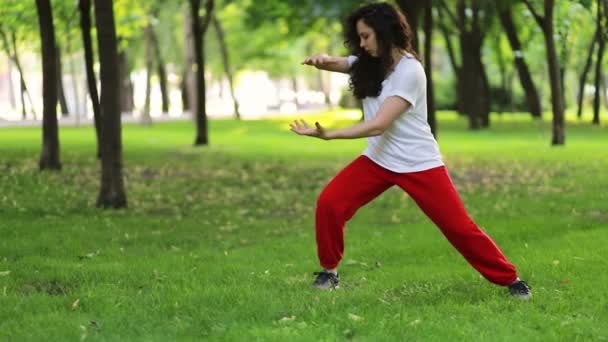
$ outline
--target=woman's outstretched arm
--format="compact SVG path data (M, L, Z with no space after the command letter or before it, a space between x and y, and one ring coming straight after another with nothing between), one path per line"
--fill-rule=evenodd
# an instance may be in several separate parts
M315 127L309 126L307 122L303 120L296 120L290 125L291 129L294 133L318 138L326 140L337 139L353 139L362 138L380 135L391 126L397 117L408 110L412 106L409 102L398 96L391 96L382 103L377 115L374 119L357 124L347 128L328 130L324 128L316 121Z
M319 55L312 56L305 59L301 64L313 66L319 69L324 70L343 73L348 73L350 69L348 62L348 58L344 57L330 56L326 54L317 54Z

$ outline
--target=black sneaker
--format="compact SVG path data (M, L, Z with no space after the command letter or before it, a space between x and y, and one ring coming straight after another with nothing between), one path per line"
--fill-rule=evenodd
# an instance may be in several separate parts
M531 298L532 297L532 293L531 288L525 281L519 280L508 286L510 294L518 298L523 300L527 300Z
M318 276L313 284L313 286L319 289L335 289L339 288L339 274L335 274L331 272L325 270L323 271L313 273Z

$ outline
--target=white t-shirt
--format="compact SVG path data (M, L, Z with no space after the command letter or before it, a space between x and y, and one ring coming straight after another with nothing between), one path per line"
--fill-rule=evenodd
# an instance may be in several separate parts
M427 121L426 78L423 66L413 55L409 54L401 58L394 70L382 83L382 89L379 97L366 97L363 101L363 106L365 121L373 120L385 99L392 96L399 96L411 104L410 108L399 116L381 136L368 137L368 148L362 153L381 166L394 172L405 173L422 171L444 165L437 143L433 136ZM357 56L348 56L349 67L357 60Z

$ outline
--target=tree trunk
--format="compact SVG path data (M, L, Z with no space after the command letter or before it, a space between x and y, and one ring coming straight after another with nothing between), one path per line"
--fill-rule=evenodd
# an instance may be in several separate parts
M79 0L80 22L80 26L82 35L85 59L85 65L88 90L92 104L96 136L97 146L97 158L101 157L100 143L101 115L99 97L97 89L97 83L93 65L94 65L93 50L91 34L91 17L90 19L91 4L90 0Z
M121 113L127 113L132 114L135 108L134 103L134 87L130 77L130 70L128 58L126 51L118 51L118 66L120 82L120 93Z
M500 89L505 95L504 99L501 95L498 100L498 104L496 110L498 114L502 114L504 109L503 104L505 104L506 100L511 98L510 94L507 93L507 69L505 61L504 55L500 46L500 39L495 39L493 43L494 49L494 53L496 56L500 78Z
M193 26L192 21L191 10L188 5L187 11L185 8L183 16L184 17L185 59L182 72L181 88L182 110L184 112L189 111L192 117L195 118L194 107L194 76L193 72L194 56L194 41L192 29Z
M429 0L425 6L424 34L425 38L424 45L424 58L425 70L427 81L427 121L436 140L438 138L437 131L437 125L435 108L434 97L434 89L432 71L432 43L433 23L432 0Z
M146 54L145 58L146 64L146 77L145 100L144 106L141 115L141 120L142 124L147 126L151 125L152 121L150 114L150 106L151 84L151 78L153 66L154 61L153 58L154 49L152 39L152 29L151 24L148 24L145 29L145 38Z
M162 113L166 114L169 112L170 104L167 82L167 75L165 67L164 60L161 53L157 35L153 27L150 27L150 37L154 52L154 59L156 60L157 74L158 74L162 100Z
M58 44L56 47L56 56L57 84L58 98L62 115L62 117L66 117L69 115L69 111L65 95L65 91L63 83L63 72L62 65L61 50Z
M8 88L9 94L9 99L11 107L14 111L17 107L16 103L15 92L13 86L12 65L10 58L10 57L7 60L7 70L9 86Z
M20 61L16 44L16 35L14 31L10 31L11 35L12 49L11 48L11 44L5 32L0 28L0 38L2 38L3 44L5 48L6 52L10 59L14 64L18 71L20 78L20 97L22 112L22 118L24 121L27 117L27 111L25 99L25 96L27 93L29 100L34 119L36 119L36 115L33 104L26 85L23 72Z
M331 87L326 85L326 80L323 76L327 74L321 71L323 70L318 70L318 72L316 72L316 78L318 86L317 86L321 91L323 94L324 98L324 102L327 107L331 109L333 106L330 99L330 89ZM330 81L331 79L330 75L328 75L328 77L327 81Z
M608 109L608 85L606 79L606 75L604 74L602 74L602 94L604 97L604 105L606 109L607 111Z
M31 95L26 85L24 73L21 64L17 47L17 40L15 31L12 31L11 34L12 43L14 60L15 64L19 71L20 76L21 88L21 96L27 95L28 101L30 105L30 110L33 116L33 120L37 120L37 116L34 104L32 100ZM25 104L23 108L24 120L25 118Z
M101 184L100 191L97 201L97 206L104 208L122 208L128 206L123 182L122 165L121 117L120 108L120 86L119 71L116 67L118 63L117 43L112 0L95 0L95 14L99 52L101 91L100 107L102 115L101 134L102 145L101 152Z
M588 50L588 52L583 71L579 80L579 90L577 98L577 103L578 107L577 112L577 117L580 119L582 116L582 111L584 95L584 90L588 74L591 67L596 43L598 39L598 31L596 30L592 40L591 45Z
M542 118L542 112L540 98L523 54L521 44L519 39L517 33L510 8L500 11L499 16L501 23L509 41L511 47L515 55L515 63L521 85L526 95L526 101L532 117L537 118Z
M74 106L73 111L75 118L75 125L79 126L80 123L81 107L79 92L79 88L77 75L77 71L74 65L74 59L71 55L71 39L68 37L66 37L66 48L65 50L70 57L68 62L69 68L69 75L71 80L73 95L74 99L73 100ZM58 74L61 75L61 73Z
M239 109L239 105L234 89L234 79L232 70L230 62L229 53L227 45L225 41L225 32L219 20L216 15L213 15L211 20L215 30L216 31L225 72L228 80L232 98L233 100L233 105L236 118L240 121L241 117Z
M58 99L57 88L57 78L56 45L52 12L50 0L36 0L42 46L43 76L43 143L39 166L41 170L61 170L58 125L56 108Z
M189 89L188 83L189 73L186 69L186 67L184 67L184 69L182 73L182 77L180 83L181 100L182 104L182 112L190 111L191 110L190 106Z
M75 122L76 126L80 126L80 118L81 116L86 118L86 112L84 108L86 108L86 99L85 102L85 106L81 106L79 91L80 87L78 83L78 79L77 72L76 68L74 64L73 58L70 58L69 66L70 72L70 77L72 81L74 98L74 104L75 104L74 108ZM80 111L82 107L82 112Z
M191 107L195 112L197 133L194 146L204 145L208 145L208 133L206 107L206 91L204 75L204 35L211 19L214 4L214 0L206 0L205 6L206 10L205 17L202 21L198 14L200 6L200 0L190 0L190 5L192 20L192 29L194 41L194 63L193 67L195 74L195 81L196 97L193 101L195 105Z
M290 77L291 85L292 85L292 89L294 93L294 102L296 107L296 111L298 111L300 107L300 105L298 97L299 88L298 87L297 75L294 73L292 73Z
M553 128L552 145L561 145L565 144L565 119L564 110L565 112L560 72L560 64L557 52L554 38L553 15L553 0L545 0L546 13L545 26L543 30L545 34L545 42L547 49L549 74L551 85L551 93L553 112Z
M560 72L560 64L555 42L554 37L553 15L554 11L554 0L544 0L544 17L538 14L529 0L524 0L524 2L541 28L543 32L545 42L547 59L548 71L550 82L552 109L553 114L552 141L552 145L565 145L565 126L564 103Z
M460 28L460 42L462 61L462 66L461 79L463 90L466 92L463 97L465 110L469 118L469 128L475 130L480 128L489 126L489 86L481 56L481 52L483 41L483 35L478 22L479 8L474 8L473 17L470 30L465 29L465 27ZM465 23L468 21L463 0L458 5L458 11L461 23Z
M602 64L606 41L606 36L608 33L608 23L605 22L604 16L608 11L608 6L604 0L598 0L597 15L597 30L600 34L598 36L598 50L596 59L595 80L595 93L593 105L593 118L592 123L596 125L600 125L600 115L601 107L600 109L601 97ZM607 15L606 19L608 19Z
M485 66L483 63L481 55L481 46L480 51L479 57L476 62L477 62L478 73L481 80L481 87L482 91L481 102L481 126L484 128L490 128L490 123L491 101L490 85Z
M438 8L439 13L438 18L438 24L445 41L449 59L455 76L456 90L456 109L459 114L466 114L465 107L465 96L466 92L464 88L463 75L463 69L456 59L456 54L450 37L450 33L444 21L446 17L445 12L447 8L443 9L441 1Z

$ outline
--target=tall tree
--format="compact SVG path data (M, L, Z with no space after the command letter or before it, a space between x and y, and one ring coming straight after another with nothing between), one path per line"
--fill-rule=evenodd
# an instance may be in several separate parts
M432 46L433 24L433 13L432 6L433 8L432 0L428 0L425 6L425 11L424 30L425 34L424 47L424 63L427 80L427 121L435 138L438 138L435 106L434 89L433 77L432 68L433 70L432 61Z
M542 116L541 104L537 89L534 83L522 49L522 45L517 34L516 26L514 22L510 5L502 4L498 13L501 24L508 39L515 56L515 64L522 87L526 96L526 101L532 117L539 118Z
M101 113L101 184L100 191L97 201L97 206L104 208L122 208L127 206L127 202L122 173L122 144L121 131L119 73L116 67L118 63L117 40L113 8L113 0L95 0L95 14L99 52L101 91L100 105Z
M154 62L154 48L152 40L153 40L152 35L153 35L152 26L149 22L145 29L145 47L146 51L145 55L146 75L145 98L144 106L141 113L141 120L142 124L147 125L151 125L152 121L150 113L151 79L153 66Z
M151 26L150 33L150 37L154 52L154 58L156 62L156 68L159 79L159 83L161 92L162 102L162 113L169 113L170 103L168 87L167 74L165 66L165 60L161 52L158 36L154 25ZM158 7L153 12L153 17L158 17Z
M582 111L584 95L584 89L586 84L587 76L592 64L595 47L598 40L598 31L596 30L593 37L589 48L588 49L587 57L584 65L583 70L579 79L579 90L577 98L577 117L580 119L582 116Z
M526 5L543 32L546 50L548 71L550 82L552 110L553 114L552 133L551 145L565 145L565 114L564 101L561 82L559 57L557 51L554 36L554 26L553 24L555 0L544 0L544 10L542 15L536 10L530 0L523 0Z
M439 9L446 14L459 34L459 42L462 65L456 68L460 100L464 111L469 119L469 128L473 130L489 126L490 122L490 91L489 83L482 59L482 46L491 17L489 13L490 6L486 3L482 4L481 0L471 0L470 6L466 0L458 0L456 4L456 14L449 8L445 0L441 0ZM444 33L449 44L449 37Z
M66 99L64 86L63 83L63 76L62 78L63 72L62 64L61 49L57 43L56 50L56 56L57 84L58 98L60 106L62 116L65 117L69 115L69 111Z
M8 33L6 33L4 27L0 22L0 37L2 40L4 48L9 58L13 63L17 69L19 73L20 79L20 97L22 108L22 119L25 120L27 116L27 112L25 99L25 95L27 95L34 120L36 117L36 115L32 99L27 87L25 80L24 73L20 60L17 45L17 41L16 32L13 30L10 31L11 40L7 37Z
M195 146L202 145L208 145L209 141L208 136L208 132L206 108L206 91L204 75L205 68L204 51L204 35L206 32L213 14L214 0L205 0L205 16L201 19L199 16L200 4L200 0L190 0L190 11L192 23L192 34L194 49L194 62L192 68L195 75L194 80L195 97L189 100L194 101L194 106L191 106L196 119L196 138L194 144Z
M58 97L56 85L57 85L57 77L56 46L53 19L52 11L50 0L36 0L42 46L43 76L43 140L42 151L39 163L40 170L61 170L58 127L57 110L56 110Z
M79 0L80 25L82 36L85 60L85 65L88 90L93 109L94 123L96 135L97 147L97 157L101 158L100 141L101 116L96 77L94 69L93 47L91 35L91 19L90 15L91 7L91 0Z
M433 17L432 11L433 5L432 0L398 0L397 4L406 17L413 33L413 46L416 52L420 52L419 26L420 18L424 15L424 22L423 27L425 36L424 53L424 65L427 78L427 102L428 122L434 135L436 136L436 126L434 96L434 87L432 77L432 67L431 63L432 55L432 47L431 43L432 39Z
M595 81L594 85L595 91L593 106L593 118L592 123L598 125L600 122L600 110L601 92L602 86L601 82L602 78L602 64L606 42L608 39L608 0L597 0L597 22L598 42L598 50L596 60Z
M240 120L239 104L235 94L234 87L233 72L231 67L230 60L229 52L225 38L225 32L221 23L216 14L212 15L212 23L216 32L218 40L225 73L228 80L229 85L233 101L233 105L236 118Z

